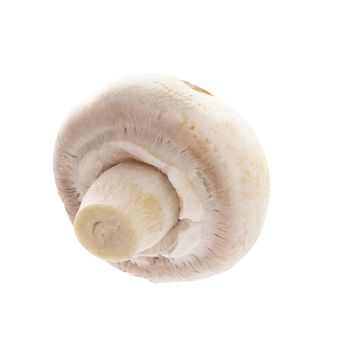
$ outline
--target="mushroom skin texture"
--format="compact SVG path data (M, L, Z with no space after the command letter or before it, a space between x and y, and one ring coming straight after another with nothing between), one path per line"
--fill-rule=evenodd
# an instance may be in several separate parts
M263 151L253 131L240 115L206 90L174 77L157 75L145 75L119 81L88 102L72 111L61 128L56 143L54 157L54 171L57 188L79 240L91 253L107 261L119 269L156 282L200 279L226 270L236 263L254 244L262 228L269 198L269 172Z

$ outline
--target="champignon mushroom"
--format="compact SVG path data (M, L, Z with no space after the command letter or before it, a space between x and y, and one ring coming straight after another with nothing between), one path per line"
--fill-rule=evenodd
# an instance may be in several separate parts
M269 197L269 176L266 162L262 149L251 128L237 113L207 91L182 80L165 76L147 75L118 82L89 102L73 111L64 124L57 138L54 159L54 170L57 187L80 243L91 253L107 261L121 270L155 281L173 281L203 278L228 269L244 255L254 243L262 227Z

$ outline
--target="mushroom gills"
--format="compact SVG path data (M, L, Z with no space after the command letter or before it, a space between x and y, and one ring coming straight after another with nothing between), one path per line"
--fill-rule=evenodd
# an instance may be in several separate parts
M78 173L82 203L75 218L74 225L77 236L84 247L95 255L108 261L114 262L141 257L155 257L160 256L173 258L191 254L200 241L201 223L204 211L199 197L193 184L184 172L172 164L141 146L128 142L112 142L103 144L99 149L87 153L79 163Z

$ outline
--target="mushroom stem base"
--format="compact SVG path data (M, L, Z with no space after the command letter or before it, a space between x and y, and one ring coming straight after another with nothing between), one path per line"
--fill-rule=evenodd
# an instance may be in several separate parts
M129 259L157 244L178 221L179 209L179 201L176 193L166 176L154 167L135 161L128 161L119 164L107 170L98 177L86 193L74 221L74 228L77 236L82 245L91 253L105 260L115 262Z

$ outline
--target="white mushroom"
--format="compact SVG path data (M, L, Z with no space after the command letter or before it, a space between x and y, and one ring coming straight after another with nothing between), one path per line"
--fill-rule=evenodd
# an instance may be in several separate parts
M265 158L259 143L250 127L238 114L208 92L189 83L172 77L150 75L119 82L88 103L72 112L60 131L55 148L54 169L57 187L81 244L93 254L109 262L120 269L153 281L191 280L208 276L228 269L246 253L258 237L263 223L269 196L269 176Z

